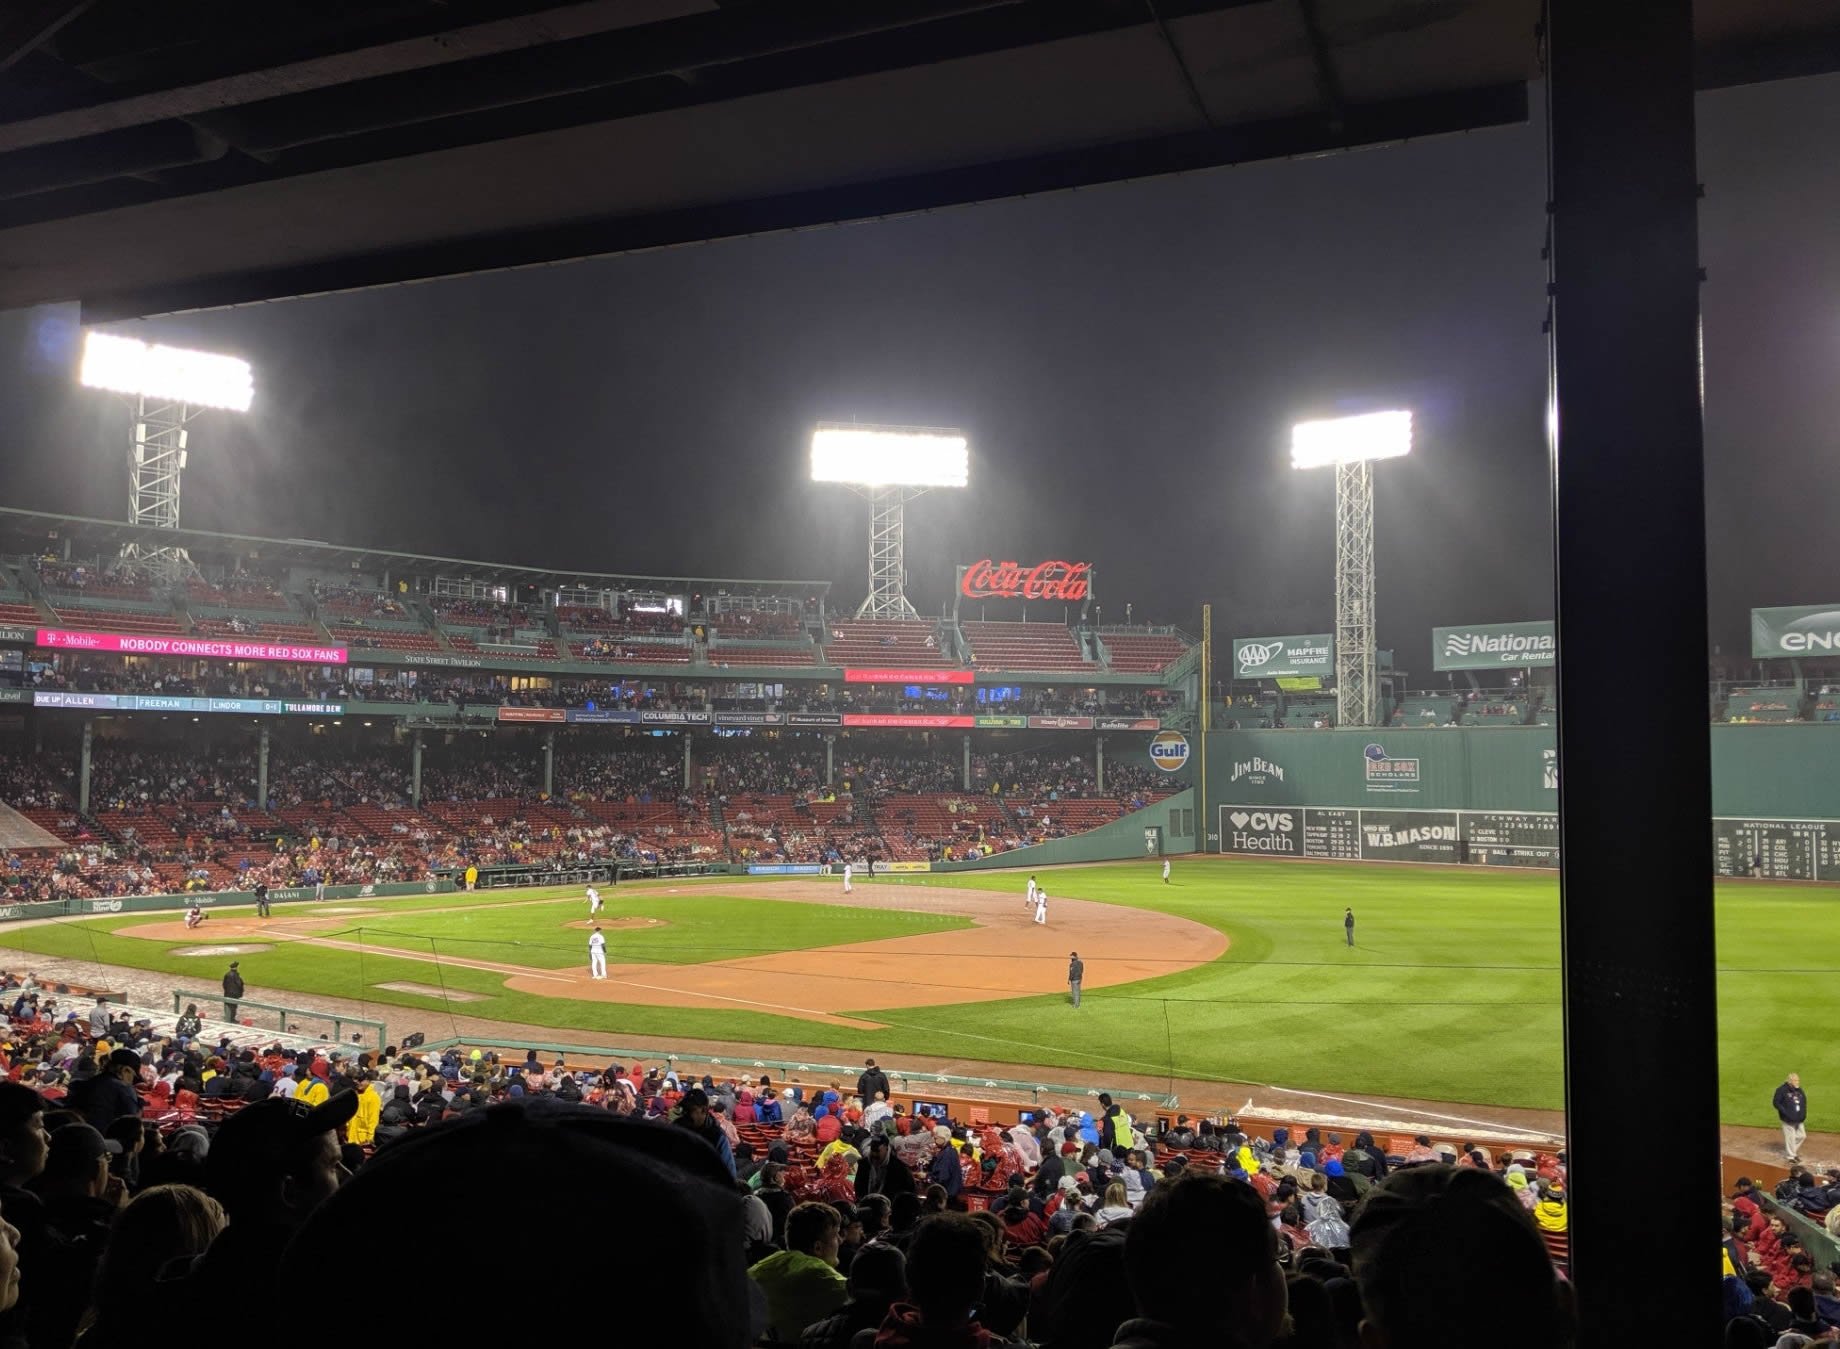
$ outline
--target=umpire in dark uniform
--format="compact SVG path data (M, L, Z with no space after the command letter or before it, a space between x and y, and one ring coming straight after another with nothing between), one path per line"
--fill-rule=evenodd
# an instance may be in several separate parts
M1076 952L1070 952L1070 963L1068 969L1068 981L1072 1005L1079 1008L1081 1001L1081 990L1083 978L1083 963Z

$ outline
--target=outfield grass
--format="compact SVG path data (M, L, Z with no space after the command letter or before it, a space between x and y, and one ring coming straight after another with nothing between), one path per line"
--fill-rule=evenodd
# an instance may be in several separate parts
M505 991L501 975L390 955L407 947L532 966L565 967L580 961L586 933L563 925L587 916L577 890L520 892L533 902L505 908L505 893L390 900L386 912L349 920L364 925L364 954L294 946L241 958L254 998L277 998L283 989L434 1009L440 1000L374 989L377 982L408 980L486 995L456 1012L588 1032L810 1045L889 1056L917 1053L1069 1068L1090 1082L1119 1071L1289 1086L1331 1092L1554 1108L1562 1103L1557 883L1551 874L1317 864L1179 861L1167 887L1150 864L1055 870L1049 883L1055 895L1174 913L1222 930L1233 944L1219 960L1182 973L1087 994L1078 1012L1065 1003L1061 962L1041 970L1042 997L911 1009L892 996L889 1008L860 1014L889 1028L868 1034L765 1013L584 1003ZM1741 883L1718 887L1723 1116L1728 1123L1772 1124L1769 1094L1789 1069L1799 1070L1814 1101L1840 1099L1840 1050L1813 1035L1823 983L1838 971L1820 957L1840 920L1840 896L1826 889ZM609 895L611 913L663 917L671 926L609 932L614 959L678 963L940 930L960 921L889 910L903 888L936 885L1020 892L1019 875L974 873L876 880L872 907L845 909L623 886ZM15 929L7 940L26 949L164 971L197 986L214 987L224 960L174 956L166 945L111 935L147 914ZM1343 906L1356 909L1356 948L1343 944ZM1105 952L1082 950L1090 970Z

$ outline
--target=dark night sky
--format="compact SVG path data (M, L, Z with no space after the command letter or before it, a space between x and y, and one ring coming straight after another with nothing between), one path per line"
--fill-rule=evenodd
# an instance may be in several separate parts
M1381 467L1377 495L1380 637L1409 669L1425 670L1432 624L1545 617L1552 609L1545 449L1541 133L1532 126L1311 161L1251 166L869 224L159 321L134 332L243 354L257 367L258 407L246 420L215 413L195 431L183 518L192 526L596 570L831 578L851 606L866 584L866 505L804 480L805 434L821 418L964 426L973 438L973 489L933 495L909 507L911 594L924 611L945 600L954 564L985 556L1093 560L1107 619L1136 614L1192 624L1211 599L1219 636L1325 630L1331 617L1332 475L1291 473L1285 462L1289 422L1340 408L1403 403L1418 414L1415 456ZM1840 494L1835 398L1840 352L1840 78L1725 92L1701 99L1712 617L1714 636L1741 644L1750 605L1840 600L1833 525ZM118 403L74 390L70 312L0 314L3 503L113 518L123 514L125 420Z

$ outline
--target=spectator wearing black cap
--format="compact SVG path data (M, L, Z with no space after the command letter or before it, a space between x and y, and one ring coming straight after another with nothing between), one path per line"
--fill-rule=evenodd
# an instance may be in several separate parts
M125 1197L125 1185L110 1173L109 1158L121 1147L87 1124L70 1123L52 1133L45 1169L34 1183L44 1203L45 1243L34 1258L28 1336L33 1349L70 1349L109 1235L109 1229Z
M141 1066L140 1056L132 1050L118 1049L110 1053L95 1076L73 1086L68 1104L83 1115L84 1121L99 1133L105 1133L115 1120L124 1116L139 1117L142 1104L132 1084L137 1080Z
M211 1141L204 1165L205 1189L224 1206L230 1225L195 1264L188 1281L202 1293L228 1287L267 1287L290 1234L322 1203L335 1194L348 1175L342 1164L338 1132L357 1111L356 1095L340 1091L318 1107L274 1097L244 1107L225 1121Z
M711 1114L708 1096L702 1088L692 1088L684 1093L674 1122L676 1126L704 1140L716 1153L722 1164L732 1178L736 1172L732 1150L726 1135Z
M1215 1174L1188 1174L1174 1184L1153 1189L1131 1219L1125 1245L1126 1273L1139 1317L1120 1326L1114 1344L1132 1349L1174 1349L1178 1346L1208 1346L1212 1349L1266 1349L1278 1336L1285 1320L1287 1288L1278 1260L1278 1241L1264 1201L1249 1185Z
M871 1334L881 1325L892 1305L905 1297L905 1259L900 1251L891 1246L877 1244L865 1247L850 1261L847 1282L848 1300L833 1314L808 1326L798 1342L802 1349L848 1349L855 1337L866 1330Z
M859 1201L873 1193L891 1197L904 1193L915 1193L915 1180L912 1170L893 1154L889 1139L884 1134L874 1134L868 1141L866 1157L859 1163L854 1181L855 1191Z
M492 1106L426 1129L380 1150L342 1190L315 1210L295 1234L273 1278L254 1284L219 1285L223 1289L361 1288L385 1273L396 1287L485 1290L467 1302L464 1337L469 1343L528 1342L543 1328L533 1320L529 1289L642 1288L649 1303L668 1309L671 1342L700 1349L747 1349L764 1326L742 1262L739 1194L716 1158L681 1132L587 1107L522 1103ZM437 1196L467 1195L496 1177L513 1178L516 1194L503 1207L513 1209L567 1194L619 1195L623 1211L643 1218L596 1227L591 1236L579 1222L533 1220L496 1240L495 1213L462 1209L453 1220L413 1227L413 1216ZM325 1319L282 1308L267 1317L260 1336L267 1349L323 1349L344 1334Z

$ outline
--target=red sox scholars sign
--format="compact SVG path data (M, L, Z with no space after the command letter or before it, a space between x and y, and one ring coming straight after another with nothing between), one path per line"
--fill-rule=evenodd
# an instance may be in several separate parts
M1091 563L1050 560L1026 567L1013 561L995 561L987 557L965 568L960 581L961 593L967 598L975 600L1003 599L1083 601L1089 596L1092 567Z

